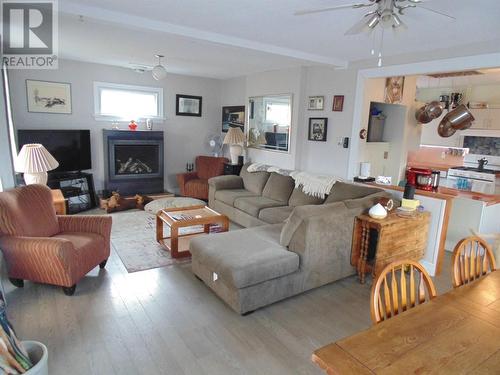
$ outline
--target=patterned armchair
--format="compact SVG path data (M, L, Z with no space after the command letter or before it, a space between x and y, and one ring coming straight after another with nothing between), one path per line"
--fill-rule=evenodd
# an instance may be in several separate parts
M57 216L53 205L51 192L48 187L41 185L30 185L0 193L0 248L3 252L11 282L18 287L24 286L24 280L62 286L65 295L73 295L78 281L97 265L103 269L110 254L110 236L112 220L110 216Z
M228 159L223 157L197 156L195 162L195 171L193 172L178 174L177 179L181 195L205 200L208 200L208 179L217 176L222 175L224 171L224 163L229 161Z

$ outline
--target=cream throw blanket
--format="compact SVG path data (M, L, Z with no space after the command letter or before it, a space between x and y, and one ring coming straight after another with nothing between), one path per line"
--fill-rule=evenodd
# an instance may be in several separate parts
M262 171L273 172L287 176L289 176L293 178L295 182L295 187L298 188L302 185L302 191L308 195L320 198L325 198L329 193L336 181L341 181L342 179L334 176L313 174L301 171L293 171L279 168L279 167L269 165L261 163L253 163L247 167L247 172L255 172Z
M312 174L307 172L297 171L293 171L290 175L295 181L295 186L297 187L302 186L302 190L305 194L321 198L325 198L329 193L334 184L341 179L335 176L323 175Z

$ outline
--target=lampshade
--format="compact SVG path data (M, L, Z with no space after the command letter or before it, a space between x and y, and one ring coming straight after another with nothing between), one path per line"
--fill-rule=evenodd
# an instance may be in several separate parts
M240 127L233 127L231 129L230 127L224 139L223 144L236 144L243 143L245 140L245 136Z
M56 160L46 149L42 144L25 144L22 148L14 163L15 171L29 174L46 172L56 168L60 165Z

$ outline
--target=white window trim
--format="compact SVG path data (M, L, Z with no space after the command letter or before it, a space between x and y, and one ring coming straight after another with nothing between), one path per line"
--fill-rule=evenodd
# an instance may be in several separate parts
M116 89L130 91L154 93L158 96L158 116L150 116L137 118L133 120L155 119L160 120L165 120L164 111L163 88L143 86L119 84L113 83L94 81L94 118L99 121L127 121L131 119L125 119L118 116L106 115L101 114L101 110L100 106L101 102L100 99L101 89Z

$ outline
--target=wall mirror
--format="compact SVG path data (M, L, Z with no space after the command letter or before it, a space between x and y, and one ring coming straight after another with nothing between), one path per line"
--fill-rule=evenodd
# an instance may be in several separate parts
M248 147L284 152L288 152L290 145L291 120L292 114L292 94L284 94L282 95L273 95L250 97L248 111Z

